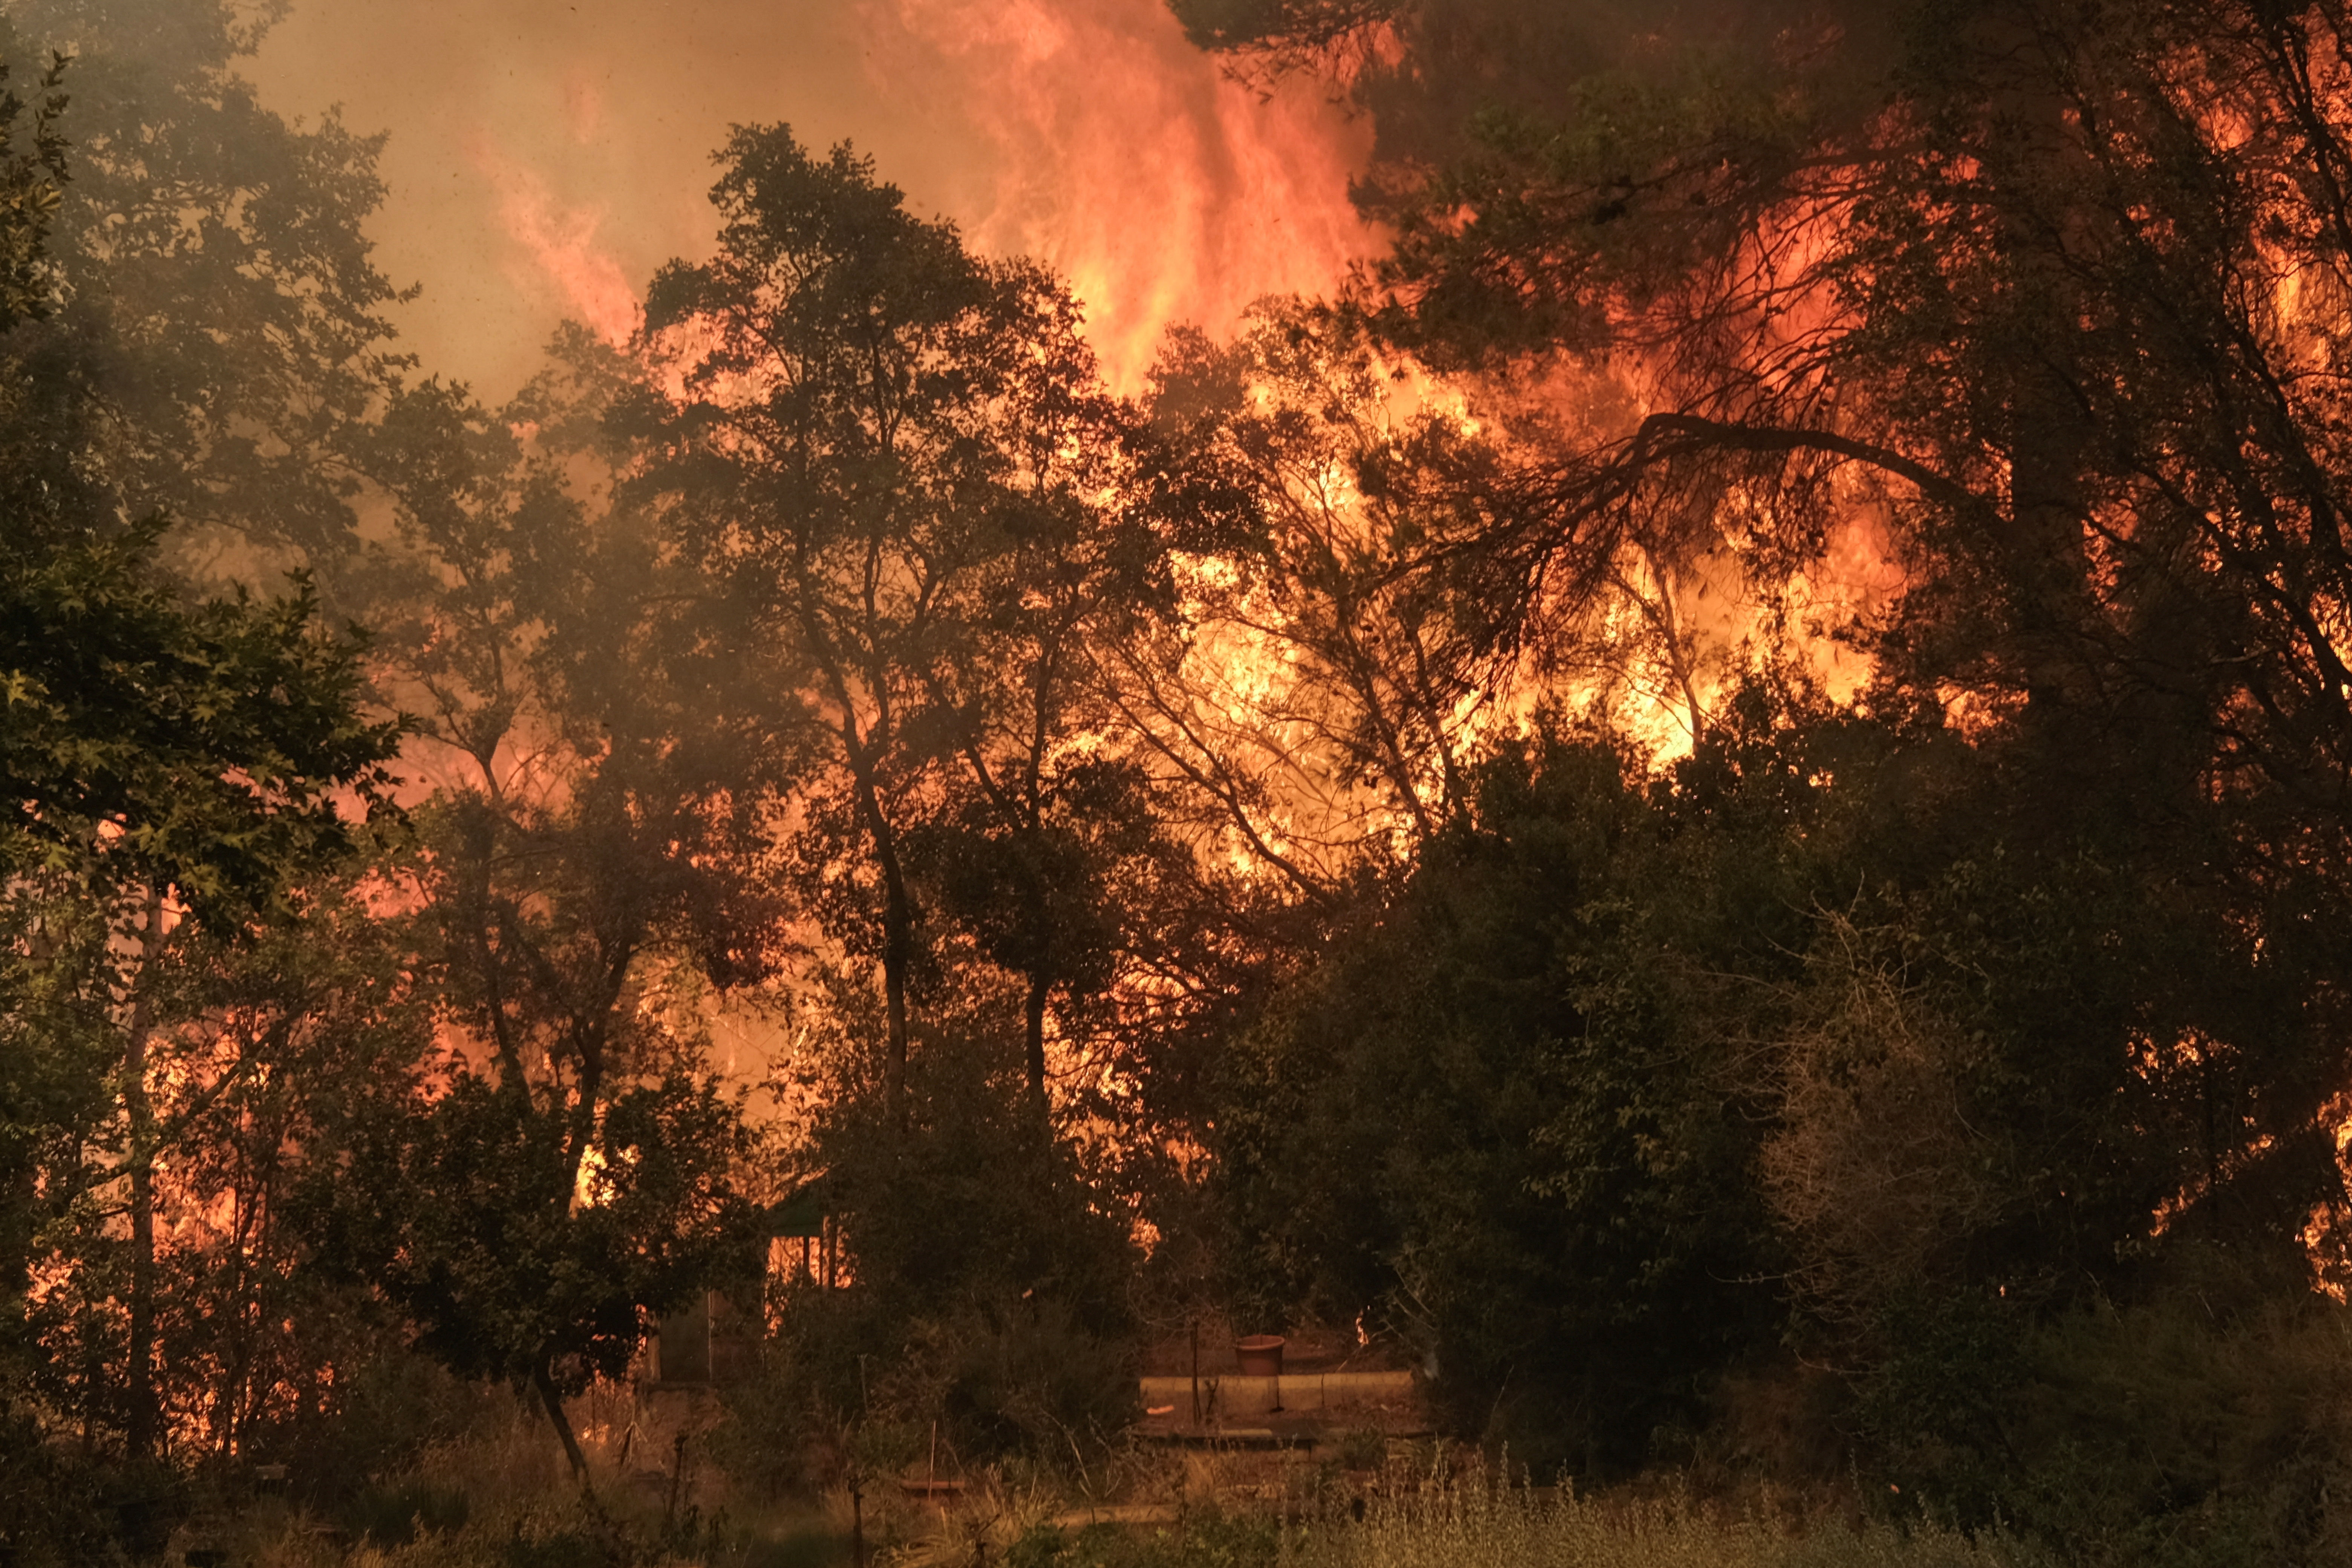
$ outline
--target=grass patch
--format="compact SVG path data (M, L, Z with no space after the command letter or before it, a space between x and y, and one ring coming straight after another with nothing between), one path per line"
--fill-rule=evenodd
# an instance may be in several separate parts
M1073 1530L1045 1523L1028 1531L1005 1554L1003 1568L2044 1568L2049 1559L2021 1544L1988 1532L1972 1537L1924 1521L1910 1524L1824 1520L1803 1521L1761 1514L1720 1518L1678 1500L1615 1502L1486 1486L1474 1479L1466 1486L1429 1485L1401 1496L1365 1498L1360 1520L1351 1502L1319 1521L1285 1527L1273 1518L1204 1510L1171 1526L1142 1529L1099 1525Z
M1924 1520L1904 1524L1831 1519L1801 1521L1752 1512L1730 1519L1705 1511L1678 1498L1622 1502L1585 1500L1562 1488L1557 1493L1493 1487L1474 1479L1467 1486L1426 1486L1407 1494L1365 1498L1360 1521L1352 1512L1294 1531L1283 1541L1283 1568L2043 1568L2045 1556L1992 1531L1969 1536Z

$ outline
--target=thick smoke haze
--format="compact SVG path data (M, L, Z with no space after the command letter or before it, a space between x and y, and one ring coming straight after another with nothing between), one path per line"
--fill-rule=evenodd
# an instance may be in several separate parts
M572 315L613 337L626 333L644 281L664 258L701 254L711 235L709 154L731 123L785 121L813 147L852 140L919 210L953 217L985 251L1037 255L1068 276L1088 305L1092 335L1116 381L1136 384L1164 326L1179 320L1225 330L1249 300L1266 292L1324 289L1378 242L1349 206L1345 184L1369 149L1370 131L1300 82L1270 99L1222 75L1218 62L1190 47L1158 0L800 0L789 5L708 0L654 9L614 0L476 0L436 4L302 0L247 66L269 107L292 116L339 105L352 129L390 132L380 165L389 194L372 227L386 275L424 289L398 316L404 343L425 365L498 398L525 378L554 322Z

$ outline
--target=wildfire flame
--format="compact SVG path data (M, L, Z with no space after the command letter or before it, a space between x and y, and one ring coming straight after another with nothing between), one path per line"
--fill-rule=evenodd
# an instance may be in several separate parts
M1214 60L1190 47L1159 0L870 0L857 15L877 87L909 115L946 116L945 136L975 142L987 153L976 186L912 193L911 205L955 216L982 252L1035 258L1066 277L1088 311L1092 341L1115 387L1139 389L1169 325L1188 322L1227 336L1254 300L1269 294L1328 293L1381 239L1353 209L1348 182L1370 157L1371 130L1302 83L1268 96L1225 76ZM481 130L470 139L469 159L496 193L498 219L531 288L615 344L627 341L640 319L632 278L604 233L608 208L562 201L544 173ZM601 93L585 78L564 84L562 112L572 142L591 142L605 116ZM681 233L673 247L692 250L701 237Z
M473 162L498 194L500 224L570 313L615 346L626 343L636 331L641 313L636 292L619 262L598 243L598 232L606 214L602 205L568 206L557 199L543 175L502 153L486 132L476 137L472 150Z
M1268 97L1225 75L1214 60L1191 47L1160 0L870 0L864 13L877 75L894 96L947 93L997 154L998 177L967 226L980 249L1036 257L1065 275L1088 310L1092 339L1114 386L1139 387L1168 326L1189 322L1223 338L1253 301L1270 293L1327 293L1380 239L1351 205L1348 182L1370 157L1371 131L1299 82Z

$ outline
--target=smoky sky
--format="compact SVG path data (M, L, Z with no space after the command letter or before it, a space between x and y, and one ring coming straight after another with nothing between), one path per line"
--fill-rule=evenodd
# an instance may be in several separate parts
M246 68L269 107L292 117L338 107L352 130L389 132L380 164L389 195L371 227L386 276L423 292L396 313L404 344L425 366L501 397L528 375L554 323L569 314L617 337L651 271L669 256L700 254L711 234L709 153L734 122L785 121L812 147L851 140L921 213L950 216L983 251L1038 255L1074 280L1114 378L1133 385L1165 325L1187 320L1221 331L1259 293L1326 289L1379 242L1349 205L1345 188L1369 151L1370 129L1301 82L1266 100L1187 45L1158 0L689 0L657 7L626 0L299 0Z

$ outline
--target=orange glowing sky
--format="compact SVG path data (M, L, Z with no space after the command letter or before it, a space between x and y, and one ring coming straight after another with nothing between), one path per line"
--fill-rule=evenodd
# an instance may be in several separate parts
M1349 207L1344 185L1369 149L1370 134L1305 84L1266 101L1186 45L1159 0L689 0L658 8L611 0L300 0L247 68L270 108L302 116L338 103L352 130L390 132L381 166L390 195L372 227L387 276L425 291L395 313L404 348L495 400L520 384L557 321L572 315L610 334L626 333L637 292L662 259L702 254L711 230L709 153L733 122L785 121L813 147L851 139L921 213L952 217L982 251L1037 255L1071 279L1089 310L1092 335L1116 383L1134 387L1164 326L1187 320L1222 334L1250 300L1266 292L1324 291L1378 241Z

